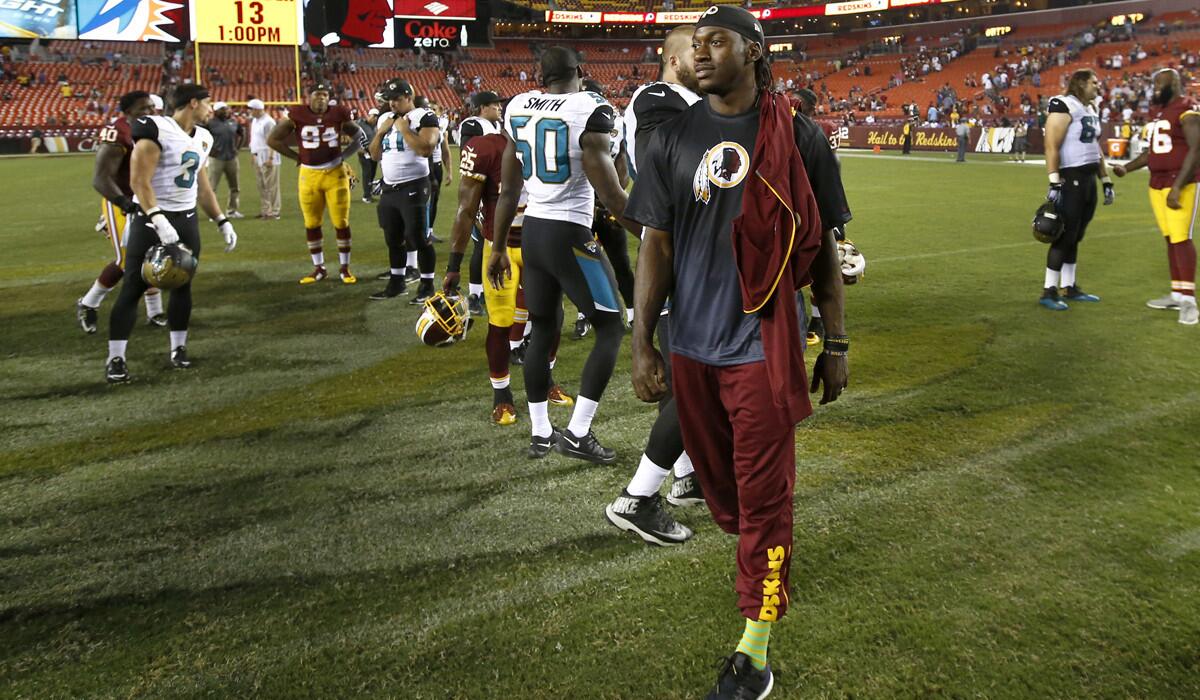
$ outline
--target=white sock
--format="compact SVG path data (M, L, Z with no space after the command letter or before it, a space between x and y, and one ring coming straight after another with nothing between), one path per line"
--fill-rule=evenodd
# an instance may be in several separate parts
M126 352L128 340L109 340L108 343L109 350L106 362L118 357L122 359L126 358Z
M522 344L522 341L515 341L509 340L510 350L514 349L518 347Z
M811 314L812 318L816 319L820 319L821 315L819 307L814 303L811 306Z
M1070 287L1075 285L1076 271L1076 264L1070 264L1064 263L1061 272L1061 286L1065 288Z
M177 348L182 346L186 346L188 330L176 331L173 330L169 332L170 338L170 347L172 351Z
M484 288L482 284L469 283L469 295L483 295L484 291Z
M634 308L627 308L626 313L627 323L632 324L634 317Z
M548 416L548 401L540 402L529 402L528 406L533 436L542 437L549 437L552 433L553 429Z
M323 252L319 253L312 253L311 256L314 266L320 267L324 265L324 257Z
M161 292L150 293L149 289L144 296L144 300L146 309L147 317L152 318L163 313L163 309L162 296Z
M653 495L658 492L671 470L662 468L649 459L647 455L643 454L637 470L626 488L626 492L632 496L643 497Z
M1060 273L1047 267L1045 271L1045 277L1044 288L1058 287Z
M693 473L694 471L694 467L690 458L686 452L683 452L674 464L674 470L676 478L681 478Z
M549 361L549 366L552 371L555 367L557 358L555 357Z
M81 303L86 306L93 308L98 308L101 304L107 294L112 289L103 286L96 280L92 286L82 298Z
M419 277L423 280L433 280L434 278L434 273L421 273Z
M339 251L339 261L340 265L347 266L349 265L351 256L351 252L343 252Z
M582 437L587 435L599 404L598 402L582 396L577 397L572 417L568 426L568 430L576 437Z
M523 334L523 337L528 337L531 333L533 324L531 323L526 323Z
M403 267L399 268L390 268L390 272L391 276L396 277L404 277L406 274L406 268Z
M407 253L407 267L418 267L418 254L415 250Z
M508 387L510 384L510 379L511 375L506 375L500 379L494 378L490 378L491 385L493 389L502 389Z
M1172 300L1177 303L1182 302L1184 295L1180 292L1172 291L1171 296Z

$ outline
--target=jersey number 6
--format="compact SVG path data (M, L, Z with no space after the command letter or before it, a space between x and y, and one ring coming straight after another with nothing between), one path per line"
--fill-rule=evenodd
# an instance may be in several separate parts
M570 164L568 147L568 125L560 118L542 118L534 126L534 143L532 147L527 137L520 134L532 117L526 116L512 116L510 119L512 127L512 135L521 160L523 179L528 180L536 172L537 179L546 184L560 184L566 182L570 175ZM554 144L554 166L551 170L547 148L552 140Z

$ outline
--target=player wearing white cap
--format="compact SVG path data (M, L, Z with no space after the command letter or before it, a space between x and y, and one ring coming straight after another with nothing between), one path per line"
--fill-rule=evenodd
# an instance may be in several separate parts
M275 119L265 111L265 104L260 99L251 99L247 104L251 112L251 121L249 131L249 146L256 172L257 189L260 195L260 219L280 219L281 199L279 185L279 167L281 163L281 155L269 147L267 140L276 123Z

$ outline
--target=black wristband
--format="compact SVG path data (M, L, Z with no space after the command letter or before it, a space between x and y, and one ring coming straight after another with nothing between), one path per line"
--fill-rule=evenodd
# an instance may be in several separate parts
M228 218L224 216L221 217L221 218L216 221L216 225L219 229L224 224L229 222Z
M123 195L118 198L111 201L127 214L137 210L138 205L129 197Z
M447 265L447 272L454 273L460 273L461 264L464 258L464 253L451 252L449 255L449 259Z

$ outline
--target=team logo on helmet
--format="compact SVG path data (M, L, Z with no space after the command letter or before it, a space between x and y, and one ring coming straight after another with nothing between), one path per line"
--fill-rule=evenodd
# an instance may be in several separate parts
M707 204L711 197L710 185L715 185L721 188L732 188L740 184L749 170L749 156L745 148L736 142L724 141L707 150L698 166L693 179L693 191L696 201Z

